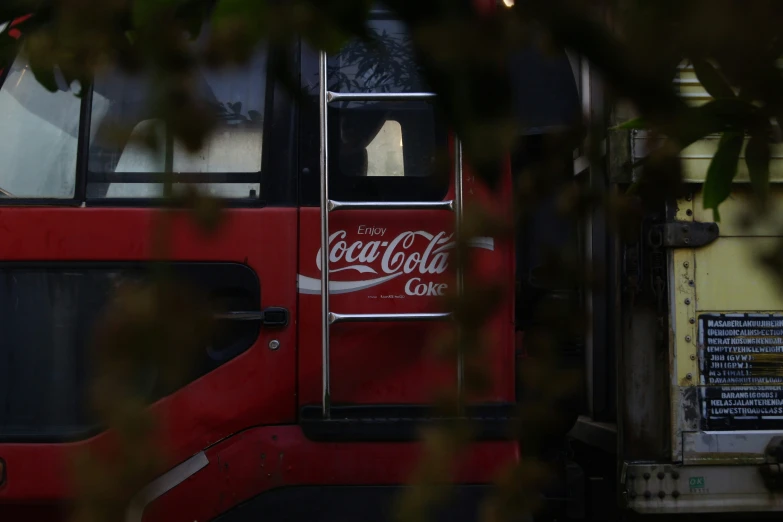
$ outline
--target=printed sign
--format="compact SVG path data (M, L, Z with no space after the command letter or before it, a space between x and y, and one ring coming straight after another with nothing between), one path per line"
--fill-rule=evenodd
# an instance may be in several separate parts
M775 429L783 426L783 317L757 314L726 314L722 315L704 315L700 317L701 379L703 387L701 393L703 428L707 430L762 429Z

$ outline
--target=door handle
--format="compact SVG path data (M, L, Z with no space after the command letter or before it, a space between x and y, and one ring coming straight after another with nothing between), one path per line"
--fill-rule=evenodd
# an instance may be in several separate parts
M247 321L263 321L264 317L264 311L231 311L229 312L217 313L212 317L216 320L224 320Z
M218 320L245 321L259 321L263 327L284 327L288 325L289 317L289 313L287 309L278 307L271 307L260 311L235 311L223 312L214 314L213 319Z

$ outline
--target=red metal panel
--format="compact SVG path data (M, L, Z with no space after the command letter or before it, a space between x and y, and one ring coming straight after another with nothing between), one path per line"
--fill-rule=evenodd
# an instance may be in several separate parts
M329 309L336 313L413 313L446 311L446 306L439 294L454 290L453 236L454 214L446 211L338 211L330 215L330 279L333 286ZM435 323L396 323L336 324L331 329L331 382L333 403L372 404L392 404L431 403L435 393L455 384L456 369L433 355L431 342L448 326ZM510 292L486 330L489 351L487 363L492 374L492 388L483 401L514 401L513 326L514 253L512 242L501 237L479 238L473 250L479 280L504 285ZM299 404L318 404L321 398L320 216L317 208L301 209L299 278L300 316ZM466 169L463 179L465 205L478 204L507 219L510 200L510 172L505 169L499 192L491 193Z
M144 522L208 520L238 504L271 489L287 486L308 485L394 485L407 483L421 456L422 446L417 443L380 444L374 443L315 443L306 439L297 426L253 428L209 449L206 453L209 464L190 478L152 503L145 512ZM500 471L516 462L518 455L516 444L509 442L491 442L472 445L455 464L453 478L456 483L486 484L495 482Z
M262 331L255 345L242 355L153 405L153 413L164 429L167 454L173 466L214 443L251 426L295 422L296 329L291 326L282 331ZM147 209L31 208L6 208L0 209L0 259L22 261L132 261L149 259L155 212ZM170 247L173 259L184 261L220 261L245 263L257 273L261 283L262 306L282 306L291 310L293 326L296 320L296 249L297 209L226 210L226 222L217 235L210 237L202 235L185 215L180 215L174 220ZM95 447L107 441L107 434L73 444L0 444L0 455L7 463L7 484L0 488L0 502L45 502L69 496L70 471L68 467L71 450L81 447ZM272 338L280 341L281 349L272 352L267 346Z

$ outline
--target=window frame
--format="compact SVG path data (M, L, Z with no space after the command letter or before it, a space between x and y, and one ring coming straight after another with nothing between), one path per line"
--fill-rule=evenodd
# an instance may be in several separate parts
M286 56L296 71L299 67L299 44L282 46L269 45L267 53L264 111L261 171L256 173L212 173L180 174L178 179L216 176L246 178L253 175L260 186L257 198L219 198L225 208L257 208L269 206L296 206L296 192L298 181L295 176L298 141L295 137L297 132L298 110L279 82L269 72L277 67ZM77 153L74 177L74 195L69 198L35 197L0 197L0 207L36 206L53 207L77 207L164 208L165 199L161 198L121 198L87 197L87 185L91 174L88 170L93 93L93 80L91 79L82 87L77 142ZM10 63L0 63L0 89L4 84L12 64L21 50L22 36ZM112 174L98 173L96 177L112 178ZM151 174L162 177L166 174Z

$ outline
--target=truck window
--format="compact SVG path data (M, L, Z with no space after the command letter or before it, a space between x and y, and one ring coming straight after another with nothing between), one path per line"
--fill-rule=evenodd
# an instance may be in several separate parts
M0 197L11 198L59 198L66 199L74 197L80 107L81 102L62 79L58 79L59 91L50 92L40 85L33 74L25 58L20 56L11 65L0 89L0 156L2 163L0 170Z
M151 118L151 84L147 78L135 76L116 70L108 71L95 79L94 91L107 100L108 107L105 112L92 111L91 127L97 129L97 135L90 148L88 167L88 197L125 198L153 198L162 196L163 186L161 173L172 172L176 190L193 183L199 190L218 197L258 199L262 164L263 128L267 86L266 77L267 53L260 49L247 64L214 70L203 66L198 69L196 80L199 102L215 113L219 122L200 151L190 154L179 140L169 139L163 122ZM158 146L153 151L145 144L151 137ZM197 46L207 37L204 32Z
M447 177L434 176L436 155L446 149L448 136L445 124L436 117L434 106L429 100L389 101L368 101L346 100L330 102L328 113L330 196L334 199L348 201L435 201L444 199L448 186ZM377 45L368 45L358 40L349 42L339 53L329 57L327 67L329 91L343 93L403 93L426 92L430 90L423 80L415 57L410 34L404 22L392 19L379 10L369 24ZM303 79L315 102L303 115L302 124L311 131L305 131L307 143L305 153L313 164L303 175L302 200L305 205L317 205L318 173L317 154L319 117L317 107L319 83L316 53L311 53L309 65L305 64Z
M84 438L100 428L90 406L89 388L95 375L94 355L96 327L105 324L105 309L118 287L125 283L150 281L149 265L142 263L56 262L24 263L0 262L0 316L3 322L0 342L0 442L52 442ZM206 295L216 310L240 310L257 308L260 301L260 289L255 273L245 265L233 263L181 263L171 264L174 277ZM248 349L257 341L260 325L247 322L238 328L218 324L210 339L204 339L204 349L193 354L185 385L223 365ZM161 380L156 366L151 365L139 373L138 387L134 391L140 399L152 402L175 391ZM231 289L225 290L226 281L231 281Z

